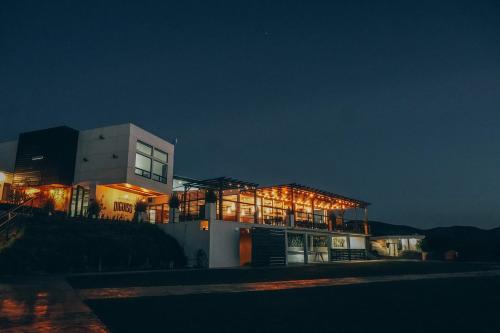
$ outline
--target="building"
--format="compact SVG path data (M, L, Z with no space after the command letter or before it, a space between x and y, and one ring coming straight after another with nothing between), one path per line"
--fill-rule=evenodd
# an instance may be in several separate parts
M349 218L357 220L358 214L364 215L367 222L367 202L345 197L329 192L297 184L266 186L226 177L204 180L179 180L174 190L181 197L178 212L171 214L180 223L167 223L159 227L175 237L183 247L191 265L214 267L229 267L249 265L283 265L295 263L320 263L341 260L367 259L367 245L368 225L346 223ZM212 193L213 199L207 199L208 193Z
M408 253L421 253L422 251L420 244L425 237L426 236L414 234L416 235L396 235L374 236L370 237L371 245L371 249L378 254L382 256L392 257L396 257L403 256Z
M119 125L80 131L64 126L19 134L18 140L0 144L1 159L0 170L2 177L2 200L6 201L25 196L34 196L33 205L40 208L51 198L55 204L55 209L66 213L72 217L85 216L90 200L96 200L102 204L101 217L109 219L130 220L134 218L136 202L160 205L167 202L168 195L172 193L174 153L174 145L132 124ZM162 216L154 216L154 220L160 220Z
M42 208L48 201L53 201L57 210L72 218L87 217L89 205L94 201L102 207L99 218L117 220L140 220L154 223L177 239L183 248L191 266L228 267L247 265L282 265L296 263L315 263L366 258L369 229L367 215L369 203L330 192L298 184L260 186L255 183L224 177L203 180L174 176L174 145L132 124L119 125L79 131L68 127L59 127L19 134L18 140L1 144L0 182L3 201L20 201L27 197L33 198L32 205ZM145 211L135 209L140 206L145 207ZM347 223L352 220L361 223Z

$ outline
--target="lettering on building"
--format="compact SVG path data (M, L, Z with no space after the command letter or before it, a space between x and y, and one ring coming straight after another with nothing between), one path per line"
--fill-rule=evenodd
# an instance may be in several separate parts
M114 211L124 212L131 213L133 212L133 205L129 203L121 202L116 202L115 200L114 205Z

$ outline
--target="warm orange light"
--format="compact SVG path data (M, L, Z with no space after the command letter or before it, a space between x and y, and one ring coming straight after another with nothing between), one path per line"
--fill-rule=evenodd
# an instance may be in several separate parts
M28 195L31 196L40 192L40 189L36 188L29 188L24 192Z

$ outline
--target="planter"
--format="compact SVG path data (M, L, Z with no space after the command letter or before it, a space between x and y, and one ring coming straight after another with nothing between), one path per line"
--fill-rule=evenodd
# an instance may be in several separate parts
M426 261L428 256L428 252L424 252L420 253L422 254L422 261Z

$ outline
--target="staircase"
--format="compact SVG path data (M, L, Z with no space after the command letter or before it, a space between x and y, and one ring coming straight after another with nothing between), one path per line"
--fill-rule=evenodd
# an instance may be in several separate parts
M20 204L12 208L7 211L0 214L0 235L4 236L5 241L9 241L10 232L14 226L15 226L16 222L15 218L20 214L24 215L27 214L26 209L32 207L27 206L32 203L36 196L34 196L29 198ZM31 208L29 212L31 213Z

